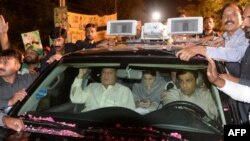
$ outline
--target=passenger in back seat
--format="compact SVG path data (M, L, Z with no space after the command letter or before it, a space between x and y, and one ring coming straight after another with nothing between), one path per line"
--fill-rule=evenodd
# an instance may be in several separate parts
M148 110L149 111L153 111L157 109L159 107L160 103L160 96L163 91L164 91L166 83L164 79L158 75L160 74L155 70L145 70L143 73L143 77L141 83L135 83L133 86L132 93L133 91L134 98L136 105L137 108L144 108Z

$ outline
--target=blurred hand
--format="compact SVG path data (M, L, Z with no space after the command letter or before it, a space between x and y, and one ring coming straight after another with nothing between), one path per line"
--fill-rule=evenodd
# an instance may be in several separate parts
M203 44L208 42L209 41L213 40L214 38L214 36L205 36L207 37L200 38L199 41Z
M221 37L220 37L215 40L208 42L208 46L213 47L224 47L225 45L224 39Z
M25 126L24 125L23 121L22 120L17 118L13 118L9 116L4 116L2 120L3 120L3 122L6 127L19 132L19 131L23 130Z
M12 98L8 101L8 106L12 106L13 105L18 101L22 101L25 97L27 94L24 88L16 92Z
M187 61L191 60L189 59L193 57L194 57L194 56L199 54L204 55L205 53L205 48L202 46L194 46L192 47L188 47L181 50L176 53L176 56L182 60Z
M62 57L62 55L60 54L56 54L52 56L47 60L47 63L51 64L52 63L55 61L59 61Z
M3 16L1 14L0 16L0 33L7 33L9 28L8 26L8 22L5 22L5 20Z
M218 74L215 63L211 58L207 58L208 62L207 74L208 80L212 83L214 83L218 78L219 77Z
M151 101L149 100L143 99L145 100L140 100L139 103L139 107L146 108L150 107L151 103Z
M215 63L212 59L207 57L208 62L207 75L209 81L218 87L221 88L225 86L225 81L222 77L221 79L221 75L219 76L217 71Z
M39 70L31 69L29 69L29 73L35 75L39 75Z
M80 67L79 72L77 77L79 78L83 78L84 75L88 72L88 68L81 68Z

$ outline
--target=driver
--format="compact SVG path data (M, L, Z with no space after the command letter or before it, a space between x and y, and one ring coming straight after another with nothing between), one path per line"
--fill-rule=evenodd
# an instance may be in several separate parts
M198 87L198 83L197 78L198 78L198 74L196 71L186 70L181 70L176 72L178 73L176 74L177 78L177 85L180 87L177 89L171 89L162 93L161 97L164 105L174 101L179 101L179 100L183 101L187 101L195 104L199 106L207 113L210 118L215 119L219 116L218 115L217 109L210 92L208 89L206 89Z

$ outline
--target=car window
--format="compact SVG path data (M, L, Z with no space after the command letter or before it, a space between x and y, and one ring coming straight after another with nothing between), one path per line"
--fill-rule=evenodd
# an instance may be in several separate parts
M70 99L70 91L73 83L78 73L79 68L83 68L84 66L83 64L82 66L71 64L71 66L64 66L59 67L52 72L50 77L47 78L34 93L31 97L32 98L33 96L36 102L29 102L25 103L30 107L37 107L32 109L26 109L27 111L31 110L40 111L44 111L49 110L57 112L73 112L71 113L77 112L76 107L74 104L78 105L79 103L73 103ZM172 81L170 76L171 71L178 71L187 67L181 66L175 66L179 69L173 69L171 64L168 66L153 64L157 67L144 67L148 65L144 64L138 65L130 68L130 74L125 74L129 72L123 67L114 67L118 70L116 75L117 79L117 83L129 88L129 90L133 91L133 86L142 83L142 76L137 76L142 74L143 70L157 70L160 76L164 81L161 82L164 87L163 91L167 91L167 85ZM218 99L215 89L211 89L211 85L208 82L204 76L205 69L199 69L205 66L197 66L197 70L199 73L199 75L197 87L205 91L209 91L211 93L211 97L213 101L216 105L216 110L219 111L218 104ZM93 66L88 67L91 71L85 79L83 83L81 84L83 89L90 85L92 83L100 83L100 79L102 66L92 64ZM67 107L67 104L71 105L73 107ZM162 105L158 105L155 107L162 107ZM61 105L65 105L65 109L61 106ZM80 105L85 105L82 102ZM33 106L29 104L34 104ZM58 106L58 111L56 110Z

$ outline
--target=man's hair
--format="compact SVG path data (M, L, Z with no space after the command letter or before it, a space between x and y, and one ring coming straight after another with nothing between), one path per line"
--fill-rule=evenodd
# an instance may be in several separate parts
M241 15L243 15L243 8L239 5L236 3L229 3L225 4L221 10L221 18L222 18L224 11L226 8L233 6L237 7Z
M3 58L1 57L6 58L15 58L21 65L22 61L22 56L21 52L15 49L10 48L5 50L4 50L0 52L0 58Z
M143 70L143 74L149 74L153 76L156 76L157 72L156 70L152 69L148 69L144 71Z
M186 12L182 11L179 11L176 16L179 17L183 15L186 16Z
M89 23L85 26L85 30L90 27L95 28L97 28L95 24L91 23Z
M211 20L215 19L211 16L207 16L203 18L203 21L206 21L208 19L213 19Z
M177 80L180 74L181 75L188 73L188 72L192 74L195 78L196 80L198 77L198 72L193 70L178 70L176 74Z
M50 38L53 39L60 38L61 37L65 39L67 38L67 33L66 29L65 29L61 27L56 27L53 29L52 30L50 33Z

